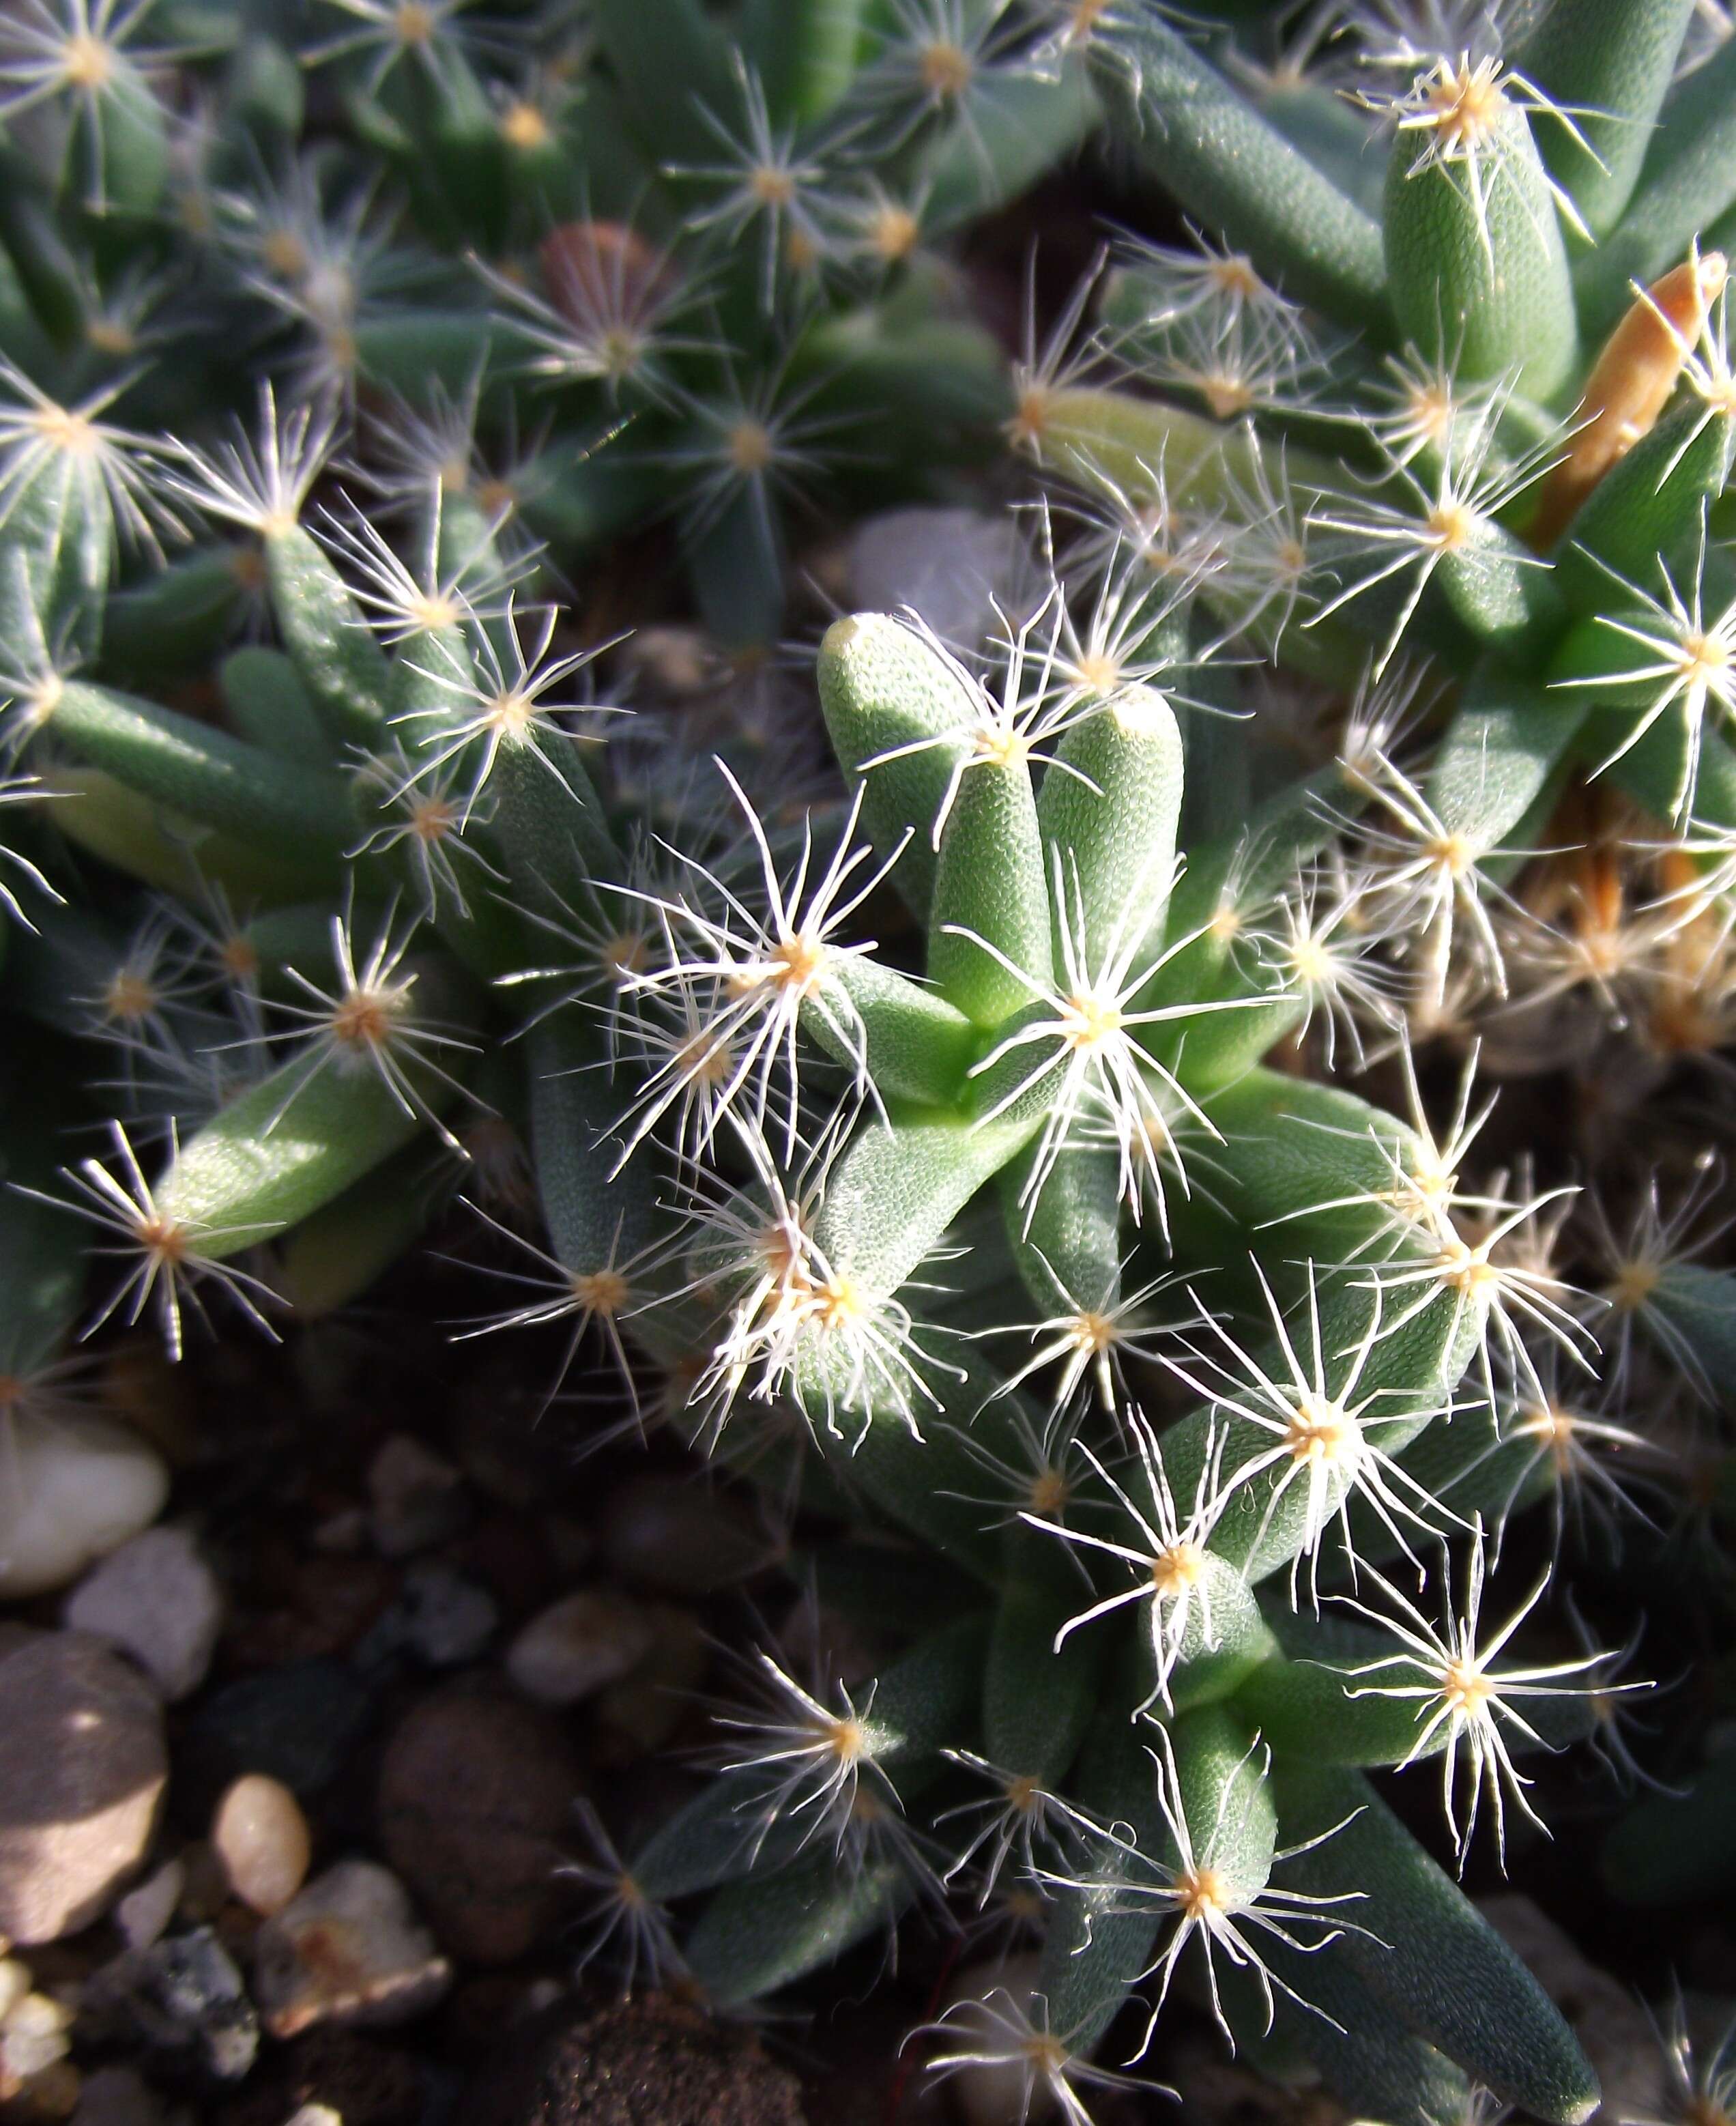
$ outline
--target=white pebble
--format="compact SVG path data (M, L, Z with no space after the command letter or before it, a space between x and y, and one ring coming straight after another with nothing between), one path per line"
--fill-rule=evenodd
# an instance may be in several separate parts
M5 1481L0 1483L0 1599L12 1600L59 1589L153 1520L167 1495L168 1474L159 1457L140 1437L117 1424L89 1414L69 1413L49 1419L15 1410L4 1421Z
M234 1896L266 1917L281 1911L295 1896L304 1881L312 1852L309 1826L294 1794L281 1783L264 1774L249 1774L237 1779L223 1795L214 1814L210 1837Z
M223 1619L223 1597L217 1579L186 1529L167 1526L149 1528L117 1547L68 1596L63 1613L67 1627L91 1632L130 1655L155 1680L167 1702L178 1702L198 1688L208 1671Z
M185 1887L186 1873L180 1859L172 1858L118 1902L113 1916L130 1949L139 1952L149 1948L162 1936L174 1916Z
M515 1638L505 1660L508 1674L526 1694L547 1705L577 1703L634 1669L651 1651L654 1636L649 1622L636 1605L609 1592L582 1590L563 1599L533 1618Z
M944 640L972 650L993 635L1000 611L1019 613L1035 606L1038 592L1030 547L1022 531L1009 517L951 507L918 506L885 512L861 521L851 540L848 552L848 607L892 613L910 607Z
M394 1434L382 1443L368 1470L367 1482L371 1504L370 1525L376 1548L385 1558L403 1559L446 1539L465 1524L469 1509L460 1473L452 1464L407 1434Z
M0 2024L3 2024L14 2009L31 1991L32 1975L27 1965L17 1958L0 1958Z
M59 2001L40 1993L31 1992L13 2004L0 2026L0 2085L26 2082L64 2058L71 2046L68 2034L73 2019L73 2011Z
M267 2029L284 2039L322 2022L380 2025L399 2024L426 2011L448 1989L451 1967L436 1951L432 1937L417 1920L404 1887L389 1871L369 1861L351 1860L331 1868L309 1884L282 1911L264 1921L254 1939L253 1991Z

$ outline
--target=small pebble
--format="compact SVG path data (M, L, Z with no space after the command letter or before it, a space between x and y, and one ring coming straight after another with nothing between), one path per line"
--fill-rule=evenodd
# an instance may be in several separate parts
M0 2022L0 2095L14 2095L65 2057L69 2048L68 2031L73 2019L72 2010L46 1995L30 1991L14 2001Z
M271 2035L285 2039L323 2021L393 2026L418 2016L445 1994L451 1982L451 1968L414 1915L408 1893L394 1875L370 1861L347 1860L326 1871L259 1929L255 1944L254 1991Z
M616 1573L647 1586L677 1594L708 1594L752 1576L771 1561L775 1548L767 1535L724 1495L681 1476L655 1474L632 1477L611 1494L603 1539L603 1557Z
M469 1505L460 1472L452 1464L408 1434L394 1434L383 1443L370 1467L366 1478L371 1505L370 1524L376 1549L387 1559L402 1559L442 1541L458 1532L468 1519Z
M479 1402L473 1389L460 1391L461 1399L450 1424L447 1437L455 1457L471 1486L488 1499L520 1512L531 1509L545 1499L557 1471L544 1467L543 1442L521 1421L504 1415L499 1396Z
M649 675L658 689L680 695L694 693L716 686L719 677L719 660L710 640L698 628L661 622L637 630L625 653L628 663L638 671Z
M915 506L885 512L862 520L851 539L847 558L847 608L891 612L912 608L945 640L974 649L993 633L1002 610L1017 617L1034 607L1040 593L1028 544L1021 527L1005 513L993 515L960 507Z
M561 1706L578 1703L634 1669L651 1651L655 1635L640 1608L623 1597L604 1590L580 1590L545 1609L522 1628L507 1653L505 1667L514 1682L529 1696L547 1705Z
M663 1749L690 1712L694 1696L704 1680L708 1661L708 1642L701 1624L689 1612L668 1603L649 1604L645 1613L655 1638L649 1653L631 1674L606 1687L595 1703L600 1721L617 1732L627 1750L642 1755Z
M234 1894L255 1911L267 1917L281 1911L295 1896L305 1879L311 1857L311 1837L304 1816L292 1792L280 1782L262 1774L248 1774L235 1781L224 1793L214 1814L210 1836Z
M431 1668L457 1667L474 1660L482 1653L499 1624L499 1607L488 1591L446 1564L425 1561L406 1570L398 1599L381 1615L355 1650L353 1661L365 1670L407 1651Z
M140 2075L128 2067L110 2067L99 2069L85 2078L72 2126L160 2126L164 2114L161 2102Z
M223 1618L223 1597L217 1579L187 1530L158 1526L134 1537L106 1557L69 1595L63 1614L68 1628L87 1631L131 1656L151 1675L168 1703L176 1703L197 1689L208 1671Z
M157 2045L172 2050L196 2049L205 2070L219 2081L239 2081L252 2067L258 2047L260 2024L236 1963L210 1928L200 1928L159 1942L139 1958L131 1986L136 2008L149 2036Z
M186 1884L186 1872L180 1859L170 1859L117 1903L113 1917L130 1949L141 1951L152 1946L163 1934L180 1905Z
M160 1700L149 1683L104 1644L82 1633L20 1632L0 1648L0 1934L28 1947L78 1932L106 1910L150 1850L166 1787L167 1764Z
M406 1638L413 1651L432 1667L460 1666L480 1655L499 1623L498 1607L488 1591L446 1566L432 1563L413 1566L406 1573L402 1596L408 1609Z
M185 1922L197 1925L212 1921L230 1900L229 1882L222 1862L209 1843L200 1839L183 1846L178 1857L184 1883L177 1906L177 1916Z
M313 1547L321 1552L351 1555L358 1554L366 1546L369 1535L369 1518L365 1510L359 1506L342 1508L327 1517L313 1530L311 1539Z
M391 1604L399 1591L399 1575L390 1564L372 1555L349 1557L308 1552L279 1586L277 1603L249 1618L230 1638L230 1651L238 1667L252 1670L267 1670L282 1664L349 1654Z
M131 1430L95 1415L74 1412L49 1419L15 1410L8 1426L6 1481L0 1485L0 1599L12 1600L65 1587L91 1564L149 1526L162 1507L168 1491L168 1471L158 1454Z
M128 2067L110 2067L99 2069L84 2080L72 2126L163 2126L163 2104L140 2075Z
M14 2007L31 1991L32 1975L28 1966L17 1958L0 1958L0 2026L3 2024Z
M78 2070L68 2058L54 2060L31 2080L18 2098L15 2117L21 2122L54 2122L69 2119L76 2110L82 2092L82 2077Z

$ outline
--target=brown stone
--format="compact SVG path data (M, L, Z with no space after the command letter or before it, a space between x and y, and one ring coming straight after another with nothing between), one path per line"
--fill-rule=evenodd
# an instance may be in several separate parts
M550 1717L489 1680L466 1680L442 1689L416 1707L400 1724L384 1753L379 1786L379 1829L388 1859L411 1887L444 1949L463 1963L484 1966L507 1963L526 1954L556 1923L564 1905L556 1871L568 1855L573 1807L580 1789L578 1768L559 1725Z
M517 1619L545 1604L557 1590L558 1578L542 1527L531 1517L497 1511L443 1548L442 1557L456 1570L486 1587L507 1618Z
M393 1567L377 1559L321 1554L298 1561L287 1587L284 1604L233 1631L225 1645L233 1667L246 1670L339 1656L350 1650L398 1594L400 1576Z
M512 2032L498 2056L476 2076L463 2113L475 2126L806 2126L796 2076L771 2061L752 2032L713 2022L695 2008L654 1993L598 2009L568 2002Z
M0 1656L0 1934L24 1946L45 1943L84 1927L104 1911L145 1859L156 1828L168 1773L160 1701L147 1680L100 1642L83 1633L64 1632L12 1638Z

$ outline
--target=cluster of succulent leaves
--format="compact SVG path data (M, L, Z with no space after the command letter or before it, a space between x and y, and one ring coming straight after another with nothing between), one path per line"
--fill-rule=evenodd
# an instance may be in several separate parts
M1629 1785L1654 1776L1624 1678L1545 1574L1479 1613L1503 1545L1614 1546L1717 1580L1734 1298L1684 1137L1587 1146L1605 1190L1484 1153L1476 1061L1642 1090L1715 1069L1736 1025L1736 574L1724 543L1735 422L1719 228L1736 215L1736 53L1686 0L1559 0L1529 9L1168 12L1149 0L751 0L727 18L682 0L595 0L585 14L432 0L323 0L286 31L284 9L26 0L0 50L0 666L9 762L0 863L5 1421L47 1425L78 1400L93 1252L103 1319L312 1316L361 1291L459 1189L513 1252L503 1327L555 1324L618 1368L627 1424L669 1428L807 1528L822 1602L909 1642L871 1683L766 1656L698 1798L596 1878L599 1952L739 2008L925 1910L1035 1939L1035 1968L942 2017L934 2065L1007 2064L1074 2119L1154 2031L1172 1973L1275 2072L1316 2072L1363 2116L1444 2121L1479 2087L1546 2119L1586 2117L1597 2083L1559 2014L1366 1774L1431 1763L1456 1859L1526 1818L1541 1754L1584 1741ZM856 615L825 634L812 696L770 652L791 607L791 508L956 496L989 482L1043 506L993 640L942 641L912 613ZM1189 223L1186 246L1129 239L1017 361L974 319L947 239L1088 142L1163 188ZM734 668L707 718L620 715L572 606L648 525ZM1643 1799L1607 1854L1617 1893L1667 1899L1733 1868L1731 1770L1679 1722L1673 1791Z

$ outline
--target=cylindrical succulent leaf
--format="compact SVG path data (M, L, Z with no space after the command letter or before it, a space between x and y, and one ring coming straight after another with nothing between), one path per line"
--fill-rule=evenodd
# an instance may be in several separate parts
M1691 0L1554 0L1517 54L1516 66L1570 121L1551 126L1539 142L1545 162L1594 238L1602 239L1616 225L1633 193L1693 10Z
M1385 320L1387 295L1378 226L1248 102L1154 8L1109 14L1089 35L1087 49L1093 79L1120 130L1154 176L1171 189L1186 210L1252 256L1257 264L1294 297L1317 305L1342 321L1379 330Z
M1531 398L1548 399L1572 376L1578 349L1577 316L1556 205L1524 110L1506 92L1498 75L1464 62L1445 61L1418 82L1414 122L1406 104L1386 183L1384 235L1392 300L1407 338L1467 382L1512 379Z
M1573 2126L1590 2117L1600 2100L1597 2080L1567 2023L1517 1957L1358 1774L1319 1769L1282 1758L1274 1762L1280 1817L1286 1840L1323 1840L1292 1864L1295 1879L1321 1893L1360 1893L1353 1913L1359 1930L1336 1946L1366 1984L1417 2033L1440 2047L1474 2080L1543 2119Z

